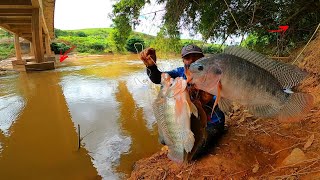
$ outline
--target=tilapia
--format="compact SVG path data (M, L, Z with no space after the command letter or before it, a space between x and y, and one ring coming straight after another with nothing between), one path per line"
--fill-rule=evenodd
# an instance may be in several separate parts
M162 73L161 77L161 81L162 87L157 98L153 104L153 110L157 121L159 136L160 141L164 142L168 147L168 158L176 162L181 163L187 160L187 153L191 152L194 145L195 140L194 135L191 130L190 123L191 112L197 117L198 115L197 109L195 105L191 102L188 92L186 88L187 84L186 80L180 77L173 79L166 73Z
M214 55L210 57L204 57L191 64L189 70L191 81L198 88L217 96L219 108L224 111L229 111L232 102L236 102L248 107L248 110L256 116L263 117L278 117L280 121L292 122L300 120L304 114L308 112L312 108L313 102L313 96L305 93L285 93L284 89L293 87L306 77L307 73L294 66L269 59L262 54L238 47L233 47L226 49L223 53Z

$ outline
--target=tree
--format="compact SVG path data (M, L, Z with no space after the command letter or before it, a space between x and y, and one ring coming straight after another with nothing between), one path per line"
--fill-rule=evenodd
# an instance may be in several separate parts
M183 46L180 42L180 38L178 38L170 37L166 28L164 27L162 28L161 28L157 35L156 39L152 42L151 47L155 48L157 50L157 54L159 54L160 56L164 56L167 54L165 53L171 52L180 53Z
M120 0L120 1L113 5L113 12L112 17L114 29L112 37L115 42L116 47L118 52L119 51L124 51L127 40L132 30L130 26L134 26L138 23L133 19L138 19L139 13L140 13L140 9L144 6L146 2L150 3L150 1L140 0Z
M145 47L145 44L143 39L136 37L131 37L133 38L129 38L126 44L126 50L127 50L134 53L138 53L142 51L143 49L141 48Z
M180 29L188 29L192 31L201 33L205 40L225 39L229 36L234 35L238 36L246 34L253 34L258 37L267 38L270 45L276 45L278 34L267 32L271 29L278 29L278 25L288 25L289 28L284 35L284 45L296 46L308 40L320 21L320 0L255 0L200 0L156 0L157 3L164 3L166 12L164 17L164 21L163 25L167 30L170 37L178 38ZM140 0L130 0L129 8L133 2L142 2L133 12L127 11L131 14L127 21L130 22L136 22L138 12L145 3ZM122 13L127 13L122 8Z

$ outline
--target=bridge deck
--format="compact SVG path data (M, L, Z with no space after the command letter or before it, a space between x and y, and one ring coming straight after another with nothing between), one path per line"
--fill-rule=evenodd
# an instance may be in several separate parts
M34 56L34 61L38 63L45 62L46 60L44 54L51 56L51 51L50 47L51 39L54 38L53 18L54 6L55 0L0 0L0 26L1 28L14 34L15 45L16 55L18 61L22 61L21 57L21 53L19 41L19 37L20 37L29 41L31 46L31 51Z

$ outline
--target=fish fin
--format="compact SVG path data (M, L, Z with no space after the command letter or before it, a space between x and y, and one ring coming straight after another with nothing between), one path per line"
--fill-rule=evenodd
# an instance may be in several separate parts
M199 115L198 114L198 110L196 106L194 105L196 104L193 104L190 98L190 96L188 92L189 91L185 91L187 92L185 98L186 96L186 103L189 105L186 107L190 108L187 110L191 110L188 112L192 112L190 113L194 114L194 116L198 117Z
M232 104L231 100L221 97L219 103L218 101L218 106L221 111L225 113L230 112L231 112L232 108L231 110Z
M287 64L267 58L265 55L259 54L261 53L251 51L245 48L232 46L234 47L229 47L225 49L224 53L236 56L248 61L268 71L269 72L278 79L283 88L290 88L294 86L295 86L306 77L308 73L291 64Z
M296 122L300 120L305 114L309 112L313 105L314 99L314 98L311 94L301 93L295 93L291 94L288 101L285 105L281 110L279 116L278 116L280 121L285 122Z
M216 106L220 100L221 95L220 95L222 87L221 84L220 80L217 85L217 96L215 100L214 104L212 108L211 117L213 116L214 110Z
M187 79L188 84L191 80L191 71L190 73L189 68L185 68L185 74L187 78Z
M270 105L253 105L248 107L249 111L249 112L253 113L254 116L264 117L264 118L268 117L272 117L279 113L279 112L281 108L281 106L276 105L272 105L272 104Z
M193 132L190 130L186 130L184 140L183 142L184 148L187 153L191 152L192 149L194 145L195 140Z
M195 115L194 116L198 117L199 115L198 114L198 110L196 106L195 106L191 101L189 105L190 107L191 113Z
M172 146L168 146L168 152L167 156L169 159L178 163L183 163L184 159L185 151L184 152L183 148L180 148L174 145Z
M158 125L158 136L159 135L158 139L161 144L166 145L166 144L163 134L162 129L161 127L160 129Z

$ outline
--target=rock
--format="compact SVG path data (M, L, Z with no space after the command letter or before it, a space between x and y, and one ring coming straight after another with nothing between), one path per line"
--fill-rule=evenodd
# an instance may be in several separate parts
M305 160L306 160L305 154L304 153L301 149L297 148L293 149L290 155L283 160L282 165L285 166L289 165L296 164Z

